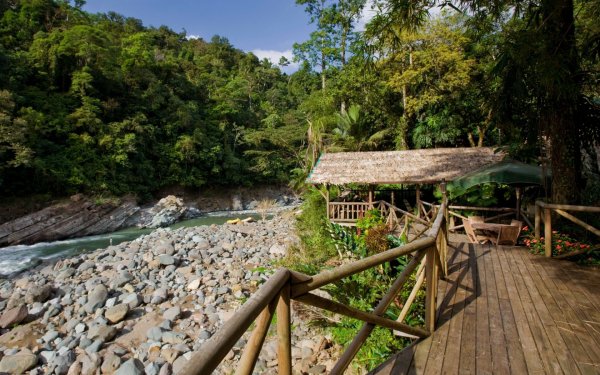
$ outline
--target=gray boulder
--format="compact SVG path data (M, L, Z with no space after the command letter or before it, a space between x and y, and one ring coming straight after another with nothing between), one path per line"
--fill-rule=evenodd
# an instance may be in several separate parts
M19 354L4 356L0 362L0 373L21 374L31 369L37 365L38 359L36 355L29 353L19 353Z
M144 375L144 367L141 361L137 359L132 358L122 364L119 368L114 374L117 375Z
M94 313L97 309L102 307L107 299L108 295L108 290L104 285L100 284L95 286L93 290L88 294L88 302L85 304L84 309L88 314Z

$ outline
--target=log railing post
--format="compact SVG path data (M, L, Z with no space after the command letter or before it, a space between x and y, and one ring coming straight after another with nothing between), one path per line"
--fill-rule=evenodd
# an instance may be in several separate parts
M256 321L256 325L252 332L252 334L247 343L244 351L240 360L236 371L236 375L248 375L252 374L261 349L270 326L273 314L275 310L278 298L275 298L260 314Z
M544 216L545 234L544 238L545 244L545 256L547 257L551 257L552 255L552 234L551 213L551 209L549 208L544 208Z
M436 248L432 246L427 250L425 271L426 273L426 308L425 327L432 335L435 328L436 300L435 296L436 292L435 290L436 286L436 266L435 255Z
M290 295L290 285L288 281L283 287L280 293L279 300L277 307L277 323L278 345L278 375L291 375L292 371L291 344L291 318Z
M541 227L541 208L537 201L535 207L535 222L534 235L536 240L539 241L540 237Z

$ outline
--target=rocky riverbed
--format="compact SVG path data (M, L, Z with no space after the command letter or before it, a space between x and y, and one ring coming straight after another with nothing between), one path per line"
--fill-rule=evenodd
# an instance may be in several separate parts
M191 357L259 286L266 279L274 261L285 255L287 248L297 240L293 232L294 213L284 212L265 222L230 225L156 230L135 240L35 268L12 279L0 281L0 357L0 372L17 373L29 371L33 374L176 374ZM320 373L330 370L339 349L295 312L293 319L294 328L293 345L294 367L298 373ZM255 373L271 373L276 371L276 341L271 337L266 342ZM232 372L246 342L248 332L236 345L217 372L225 374Z

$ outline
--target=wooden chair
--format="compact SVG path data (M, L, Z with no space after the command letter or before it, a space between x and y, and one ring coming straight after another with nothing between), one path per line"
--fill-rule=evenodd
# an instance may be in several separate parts
M463 219L463 223L466 235L471 243L482 244L488 241L492 241L492 239L486 235L476 234L475 231L471 225L471 217L467 219ZM483 222L483 218L481 218L481 222ZM477 218L476 221L478 220Z
M496 245L507 245L512 246L516 245L522 226L522 222L517 220L512 220L511 225L509 226L505 226L500 228L496 241Z

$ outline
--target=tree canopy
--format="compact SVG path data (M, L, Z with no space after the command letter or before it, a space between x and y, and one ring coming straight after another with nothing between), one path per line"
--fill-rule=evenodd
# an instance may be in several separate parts
M600 198L598 164L593 162L599 134L600 10L599 0L488 1L330 0L297 0L315 29L307 40L295 43L294 50L299 69L293 74L284 74L277 65L235 48L224 36L214 36L210 41L191 39L166 27L145 27L140 20L113 13L89 14L81 9L82 2L47 0L0 0L0 190L5 194L96 192L148 194L165 186L247 185L261 183L301 182L322 151L377 150L463 146L504 146L516 159L539 162L546 155L553 169L554 200L564 203ZM376 14L363 31L361 14L370 6Z

